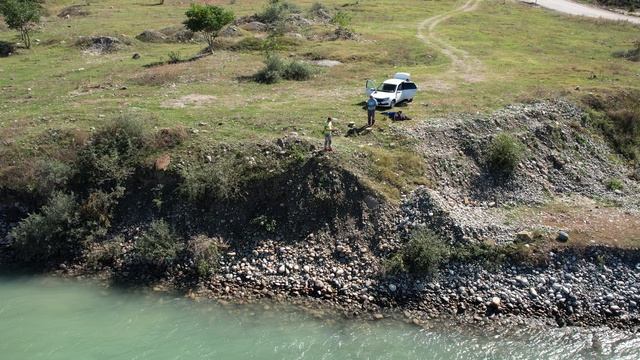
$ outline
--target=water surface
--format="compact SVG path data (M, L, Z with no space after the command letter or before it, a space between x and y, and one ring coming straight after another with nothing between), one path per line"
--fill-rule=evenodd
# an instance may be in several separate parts
M425 330L399 322L389 321L372 322L337 320L318 320L295 310L267 308L263 306L222 306L210 303L198 303L168 295L143 295L102 288L91 284L45 278L0 278L0 359L14 360L27 359L31 360L154 359L427 359L640 359L640 336L606 329L506 329L502 332L456 328L440 328L436 330Z

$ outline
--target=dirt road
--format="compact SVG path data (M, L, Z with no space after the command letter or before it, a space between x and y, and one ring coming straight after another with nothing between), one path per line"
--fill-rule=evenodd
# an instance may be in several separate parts
M417 37L424 42L440 51L451 60L452 65L447 74L458 78L465 82L475 82L482 81L484 77L482 63L476 58L472 56L467 52L457 48L439 37L436 33L436 28L440 23L449 19L454 16L475 10L479 4L481 0L469 0L461 6L453 10L427 18L418 25ZM449 90L453 85L445 81L439 80L442 84L443 90Z
M534 4L556 11L572 15L606 19L617 21L626 21L637 24L640 24L640 17L630 16L582 4L566 0L520 0L523 2Z

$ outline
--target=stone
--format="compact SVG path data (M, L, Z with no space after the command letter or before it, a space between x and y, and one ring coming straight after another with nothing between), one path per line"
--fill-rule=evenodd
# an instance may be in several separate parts
M491 298L490 305L495 308L499 308L501 305L501 299L499 297L495 296Z
M393 292L397 291L397 286L394 284L390 284L388 285L389 291Z
M164 34L158 31L152 30L146 30L136 36L136 39L143 42L156 43L161 43L166 41L168 37Z
M237 37L242 36L242 31L241 33L240 29L233 25L230 25L221 31L220 34L221 37Z
M241 28L247 31L259 32L266 31L267 29L267 25L261 22L255 21L254 21L241 25Z
M366 195L368 196L365 196L364 201L368 208L374 210L378 208L380 204L378 200L374 197L370 195Z
M569 240L569 236L567 232L563 231L559 231L557 236L556 239L557 241L562 242L566 242Z
M334 60L322 59L320 60L318 60L312 61L312 63L318 66L325 67L329 67L329 68L341 65L343 64L342 62Z
M277 271L278 271L279 274L282 274L286 272L286 268L284 264L283 264L279 266Z
M516 233L515 237L516 239L516 243L528 243L533 242L533 235L531 232L527 231L521 231L517 233Z
M529 286L529 282L528 279L522 276L516 276L515 279L518 283L520 285L523 287L525 287Z

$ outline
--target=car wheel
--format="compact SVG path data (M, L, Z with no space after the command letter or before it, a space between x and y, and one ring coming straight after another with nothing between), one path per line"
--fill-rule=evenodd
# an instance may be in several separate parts
M413 100L413 98L411 98L406 101L409 103L411 103Z
M393 108L396 104L396 100L392 100L390 104L390 108Z

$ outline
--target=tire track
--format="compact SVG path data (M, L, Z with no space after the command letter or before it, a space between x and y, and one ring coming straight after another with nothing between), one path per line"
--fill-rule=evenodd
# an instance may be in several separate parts
M482 63L476 58L465 51L457 48L452 45L438 36L436 30L439 24L457 15L467 12L474 11L482 0L468 0L465 4L453 10L427 18L418 25L417 32L417 37L426 44L431 46L442 53L450 59L452 64L447 74L452 75L462 81L472 83L484 80L484 68ZM451 88L451 85L446 85L445 88Z

